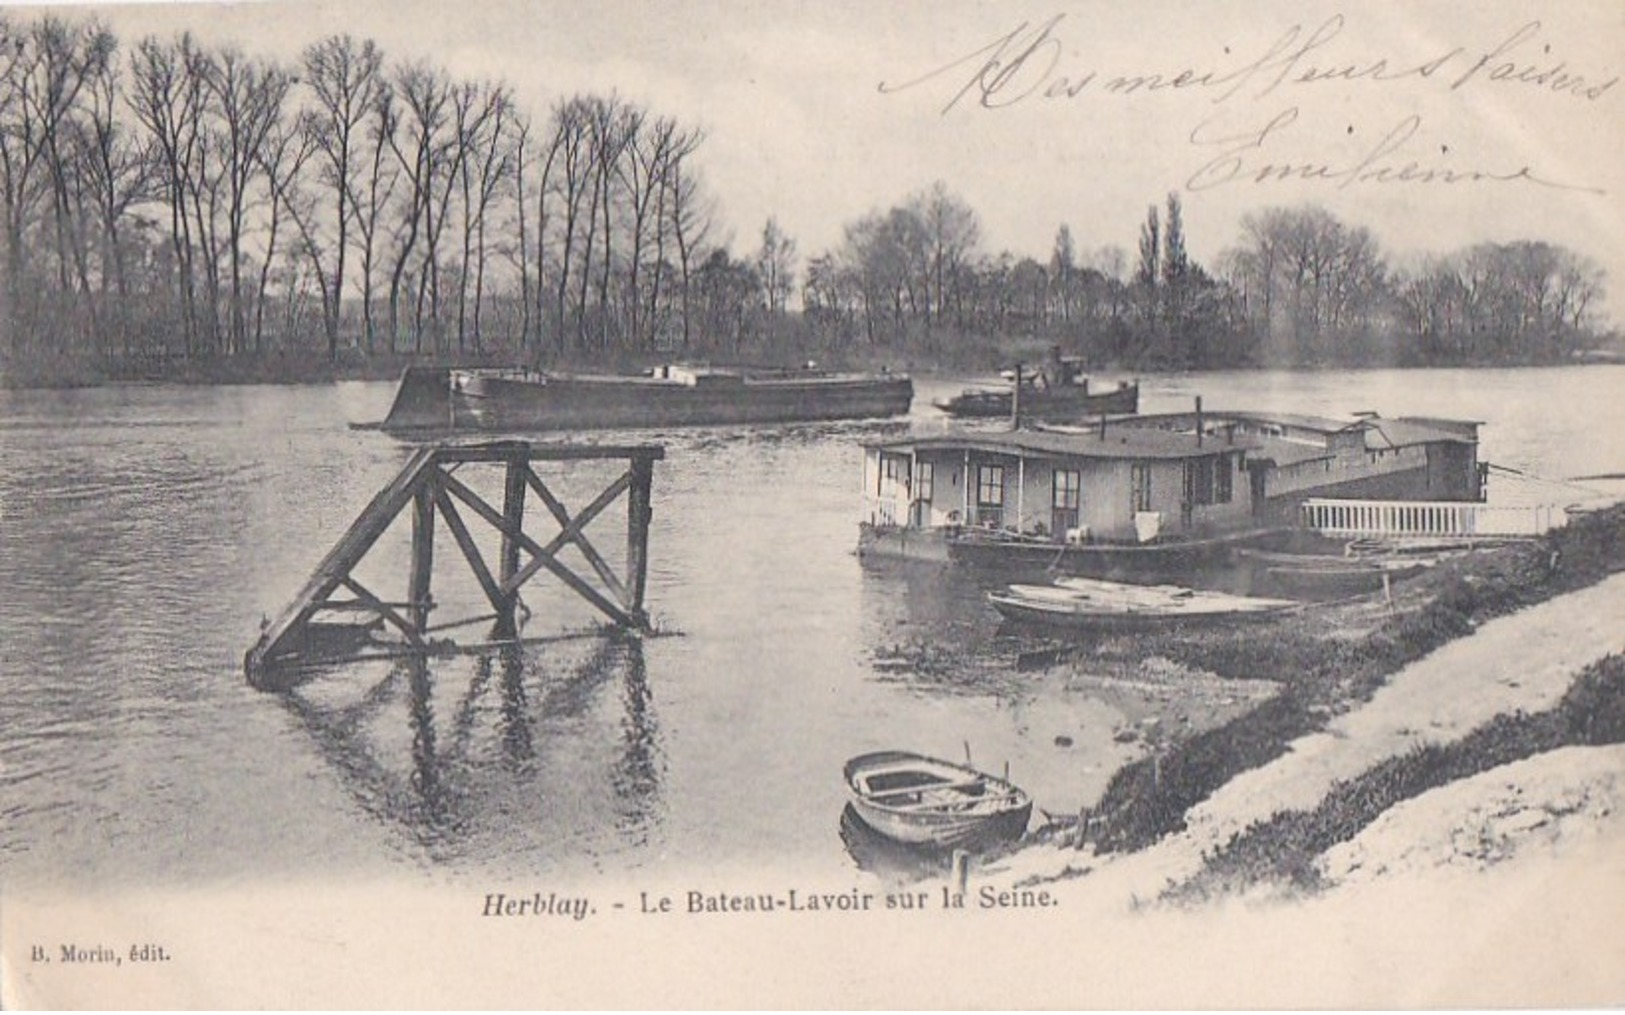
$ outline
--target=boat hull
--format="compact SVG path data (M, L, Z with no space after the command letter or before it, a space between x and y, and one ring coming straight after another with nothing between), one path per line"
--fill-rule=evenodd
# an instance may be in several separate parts
M956 563L990 571L1056 572L1102 578L1178 578L1200 569L1228 565L1232 550L1277 536L1281 529L1256 529L1203 539L1177 540L1139 544L1069 543L988 536L971 529L946 539L949 559Z
M989 603L1006 619L1015 623L1080 631L1109 631L1113 632L1158 630L1179 626L1201 626L1256 621L1271 617L1291 608L1291 604L1244 610L1197 610L1170 612L1155 610L1090 609L1080 604L992 591L987 597Z
M1056 417L1107 414L1132 414L1138 411L1138 385L1126 384L1116 389L1091 393L1080 389L1053 388L1046 390L1022 390L1021 406L1023 414L1036 417L1049 416ZM1014 399L1010 391L982 391L965 393L950 399L932 403L942 411L958 418L999 418L1012 416Z
M559 377L542 380L474 373L460 377L455 395L457 424L483 430L504 431L777 423L893 417L907 413L914 392L907 376L825 375L754 378L738 377L719 383L686 384L655 378L627 377Z
M909 752L885 751L860 756L849 761L845 768L851 808L856 817L873 832L896 843L912 847L939 850L987 846L1019 837L1026 829L1032 811L1031 797L1009 782L971 768Z

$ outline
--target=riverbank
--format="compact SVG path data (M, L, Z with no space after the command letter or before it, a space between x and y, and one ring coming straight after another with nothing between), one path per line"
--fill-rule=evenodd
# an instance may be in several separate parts
M532 358L533 352L496 351L423 355L406 352L365 354L356 349L342 350L336 360L318 349L226 356L174 356L109 359L90 355L0 359L0 389L68 389L124 384L235 385L254 384L326 384L341 381L395 380L407 366L509 367ZM638 373L657 363L686 360L768 368L796 367L811 360L830 370L905 372L917 378L955 379L991 376L1017 362L1040 363L1050 356L1052 342L1028 337L942 350L887 346L856 346L837 351L764 348L747 355L685 354L680 352L573 356L547 361L546 369L606 373ZM1466 369L1618 365L1618 359L1590 358L1546 363L1476 362L1453 365ZM1089 371L1106 376L1127 378L1147 372L1149 367L1110 362L1089 363ZM1289 368L1308 372L1359 369L1345 365L1298 364ZM1282 368L1257 363L1239 363L1214 370L1264 371ZM1417 364L1414 369L1430 369L1449 364ZM1393 369L1393 364L1375 364L1369 369Z
M1083 904L1119 908L1259 898L1317 899L1346 883L1488 866L1530 853L1548 857L1568 844L1625 837L1617 763L1625 729L1625 668L1617 626L1625 595L1625 506L1587 514L1542 540L1470 554L1398 588L1392 603L1349 604L1283 621L1265 636L1172 636L1144 649L1222 675L1275 673L1281 692L1238 718L1156 749L1116 773L1099 803L1071 822L1057 822L1038 835L1039 843L986 865L985 876L1060 883Z

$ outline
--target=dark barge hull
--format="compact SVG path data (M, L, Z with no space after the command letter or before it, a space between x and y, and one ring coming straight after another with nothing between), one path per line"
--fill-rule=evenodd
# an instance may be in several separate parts
M1125 384L1116 389L1091 393L1080 389L1076 391L1053 388L1047 390L1023 389L1021 403L1023 414L1033 416L1072 417L1105 414L1114 415L1133 414L1138 411L1138 384ZM965 393L950 399L933 403L941 410L959 418L1008 418L1013 412L1012 392L1006 391L979 391Z
M907 413L913 397L912 381L904 375L785 374L754 377L739 375L687 384L652 377L562 376L545 379L412 368L403 376L395 407L381 427L386 430L461 429L506 432L516 431L802 422L893 417Z
M992 538L970 531L947 538L947 555L952 562L992 571L1053 572L1108 579L1131 579L1185 577L1196 570L1228 564L1232 550L1278 537L1280 529L1256 529L1209 538L1134 544L1089 543L1059 544L1051 541Z

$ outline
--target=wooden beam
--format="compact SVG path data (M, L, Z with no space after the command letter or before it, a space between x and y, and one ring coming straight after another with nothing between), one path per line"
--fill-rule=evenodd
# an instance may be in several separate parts
M433 554L435 478L438 470L432 466L415 487L413 498L412 529L412 549L407 598L412 604L412 622L419 633L427 626L430 601ZM350 569L346 567L346 579Z
M650 523L652 518L652 461L641 459L633 462L631 488L628 496L627 567L629 590L622 595L623 602L629 611L647 625L644 608Z
M526 479L531 470L525 458L514 458L506 463L503 516L514 531L523 531ZM507 531L503 531L499 567L500 580L505 586L519 569L520 546ZM516 616L517 592L505 593L499 606L497 619L500 634L511 637L517 630Z
M504 600L503 590L491 574L481 555L477 546L446 491L437 485L434 491L434 500L452 533L455 540L494 609L501 611Z
M626 590L622 581L584 534L584 527L613 501L632 479L630 471L619 478L573 520L565 507L527 465L524 479L538 495L561 527L561 532L550 541L548 548L555 553L568 542L574 542L600 578L617 598L626 601Z
M545 567L617 623L630 627L642 628L642 622L608 599L553 556L554 551L543 547L523 532L512 532L504 518L478 498L472 491L452 477L442 475L442 480L447 490L500 530L511 533L521 546L533 554L533 559L503 585L503 592L515 591L541 569Z
M415 648L424 649L428 647L420 632L420 628L414 623L389 606L352 577L347 576L340 582L360 599L368 603L399 630Z
M548 544L550 551L555 552L569 541L581 541L585 527L614 501L623 492L628 489L632 481L632 472L628 471L619 477L573 518L566 517L560 521L564 528ZM552 500L552 496L532 471L529 478L532 486L544 498L544 502Z

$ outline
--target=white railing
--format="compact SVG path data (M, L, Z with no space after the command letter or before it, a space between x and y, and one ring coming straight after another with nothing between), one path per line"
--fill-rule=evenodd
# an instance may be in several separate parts
M1304 527L1324 534L1340 536L1518 536L1538 535L1567 524L1567 514L1563 507L1556 505L1490 505L1478 502L1425 502L1346 500L1310 498L1301 505L1301 520Z

